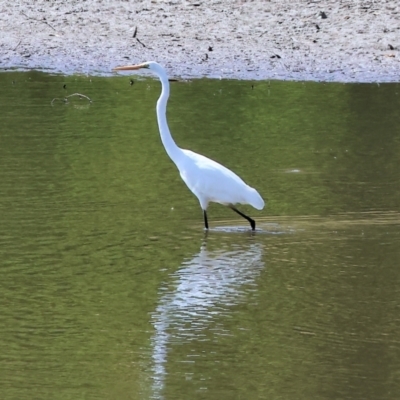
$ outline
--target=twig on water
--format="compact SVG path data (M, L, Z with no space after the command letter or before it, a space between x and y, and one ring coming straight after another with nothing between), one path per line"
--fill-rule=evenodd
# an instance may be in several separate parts
M53 105L54 101L60 100L64 102L64 103L68 103L68 98L74 96L78 96L79 98L83 98L87 99L91 104L92 102L92 100L87 96L79 93L75 93L70 95L69 95L64 98L55 98L51 101L51 105Z
M23 12L21 10L21 14L22 14L27 18L31 20L38 21L36 22L41 22L46 24L54 30L56 30L53 26L48 23L45 19L41 20L34 18L30 17Z

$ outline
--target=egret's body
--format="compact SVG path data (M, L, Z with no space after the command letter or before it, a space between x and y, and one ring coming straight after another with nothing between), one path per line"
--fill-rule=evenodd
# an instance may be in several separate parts
M230 170L218 163L208 158L188 150L182 150L184 155L183 162L177 162L176 164L180 172L182 179L199 200L201 207L206 210L209 202L214 202L229 206L235 204L249 204L258 209L264 208L264 202L256 190L245 184L243 180Z
M256 190L248 185L238 176L233 172L222 165L204 156L191 151L179 148L175 143L169 130L166 118L166 108L169 95L169 83L167 75L164 69L158 64L154 62L147 62L142 64L115 68L114 70L136 70L142 68L148 68L154 72L160 79L162 86L162 92L157 103L157 118L161 139L167 153L177 167L180 172L181 177L188 187L198 199L203 210L205 226L208 230L208 224L206 211L209 203L214 202L228 206L236 212L248 220L253 230L255 229L255 221L239 211L234 206L234 204L249 204L260 211L264 206L264 202L262 198Z

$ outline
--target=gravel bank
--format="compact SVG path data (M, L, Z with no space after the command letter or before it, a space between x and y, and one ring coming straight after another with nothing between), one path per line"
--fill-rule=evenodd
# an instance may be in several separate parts
M207 0L180 1L142 0L128 1L87 0L51 1L3 0L0 4L0 69L16 68L35 69L67 73L109 74L113 66L150 60L155 60L167 66L171 75L189 78L201 76L246 79L278 79L374 82L398 82L400 73L400 2L389 0L334 0L330 1L246 0Z

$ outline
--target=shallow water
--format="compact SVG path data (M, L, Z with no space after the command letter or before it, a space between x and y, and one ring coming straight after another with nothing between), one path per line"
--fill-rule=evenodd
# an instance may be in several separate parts
M54 76L32 72L0 74L1 129L0 134L0 205L2 216L0 227L0 397L6 399L151 399L245 399L274 398L297 399L397 399L400 394L400 288L400 196L400 105L398 85L357 85L275 82L207 81L173 82L169 113L170 128L178 144L222 162L259 190L268 204L261 213L249 207L239 208L256 219L258 232L250 233L246 221L219 204L209 207L210 233L204 234L201 210L195 197L187 190L160 143L153 109L160 89L157 81L136 79L131 86L128 77L104 78L81 76ZM57 99L77 92L91 97L93 102L71 96L69 104Z

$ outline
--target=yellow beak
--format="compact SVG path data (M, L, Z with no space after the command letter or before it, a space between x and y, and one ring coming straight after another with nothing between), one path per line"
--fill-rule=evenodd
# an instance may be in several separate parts
M113 71L120 71L137 70L143 68L144 68L148 65L144 63L142 64L133 65L123 66L113 68Z

